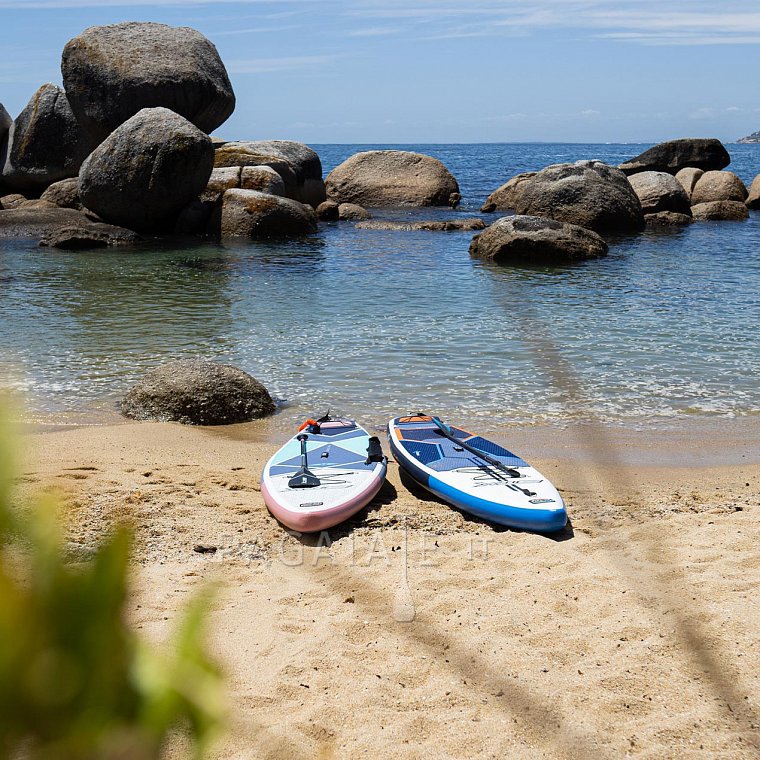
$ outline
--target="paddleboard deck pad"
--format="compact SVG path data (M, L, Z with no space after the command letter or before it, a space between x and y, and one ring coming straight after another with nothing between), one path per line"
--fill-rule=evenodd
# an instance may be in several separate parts
M261 491L268 509L276 519L289 528L301 532L314 532L332 527L354 515L369 503L380 489L386 476L387 460L382 454L379 440L352 420L329 419L305 425L266 463L261 480ZM306 475L303 470L302 448L305 443Z
M396 417L388 423L388 435L391 451L398 464L418 483L443 500L464 511L486 520L514 528L546 533L562 529L567 521L565 506L561 496L550 482L524 460L496 443L459 428L447 428L453 437L503 465L509 472L487 462L447 437L430 415Z

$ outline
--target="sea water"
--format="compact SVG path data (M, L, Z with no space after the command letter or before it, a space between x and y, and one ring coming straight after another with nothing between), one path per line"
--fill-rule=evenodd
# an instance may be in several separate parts
M550 423L590 419L630 426L679 424L682 420L742 417L760 413L760 211L745 222L713 222L612 238L608 257L572 266L496 266L468 256L472 233L362 230L347 222L322 225L317 235L285 242L163 243L138 248L73 252L41 248L33 242L0 240L0 386L22 392L29 419L64 423L111 419L121 396L148 370L168 360L198 356L233 364L260 379L279 400L279 425L330 410L378 425L391 416L412 411L435 412L457 421L480 419L481 430L509 424ZM464 198L461 208L375 212L378 217L408 220L475 216L486 196L513 175L559 162L595 158L615 165L643 151L645 145L485 144L383 146L315 145L326 172L353 153L373 147L399 147L439 157L458 179ZM730 145L731 167L748 184L760 170L760 145ZM488 223L500 214L483 215Z

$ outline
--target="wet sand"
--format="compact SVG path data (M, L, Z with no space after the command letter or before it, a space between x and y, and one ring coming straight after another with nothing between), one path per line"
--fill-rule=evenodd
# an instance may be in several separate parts
M572 525L559 536L545 537L492 527L449 508L401 477L394 462L379 497L353 520L321 536L291 536L268 515L257 485L262 467L276 448L262 423L213 430L154 423L133 423L27 433L21 489L56 489L65 496L72 556L80 559L117 521L131 521L136 532L135 575L131 613L134 624L158 643L167 638L181 606L199 586L214 579L220 584L209 622L209 645L226 668L229 696L229 730L215 751L218 758L376 757L656 758L681 757L751 758L760 754L758 699L760 604L756 590L760 579L760 458L753 419L706 437L689 428L663 437L608 429L509 430L499 439L536 465L562 490ZM168 754L183 757L181 739ZM213 553L196 553L198 544L216 548Z

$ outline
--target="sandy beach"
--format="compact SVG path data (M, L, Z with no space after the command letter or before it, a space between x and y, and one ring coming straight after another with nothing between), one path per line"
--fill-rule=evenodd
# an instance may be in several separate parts
M229 728L214 750L218 758L371 757L659 758L674 757L752 758L760 753L758 714L760 535L760 458L752 419L698 440L693 434L659 436L587 429L560 433L519 428L503 438L553 480L566 500L572 526L558 537L546 537L497 528L463 516L401 478L394 462L379 497L353 520L320 537L290 536L267 512L257 485L263 464L275 449L264 422L211 430L157 422L27 431L21 489L59 491L66 502L72 559L86 559L91 546L118 521L131 521L136 533L134 589L130 607L134 624L157 643L168 637L180 609L194 591L212 580L219 585L209 622L209 645L227 672ZM168 756L183 757L183 740L178 737ZM570 451L585 440L585 456L570 458ZM710 459L704 453L719 447L724 454Z

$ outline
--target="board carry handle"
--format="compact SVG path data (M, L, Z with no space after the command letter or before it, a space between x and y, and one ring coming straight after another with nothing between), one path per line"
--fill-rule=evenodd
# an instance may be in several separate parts
M313 488L321 485L321 481L312 473L308 469L307 450L306 443L309 437L304 432L296 436L301 445L301 466L298 472L295 473L288 482L288 487L293 488Z
M381 462L385 460L380 441L376 435L369 438L369 442L367 450L368 455L365 464L370 464L374 462Z

